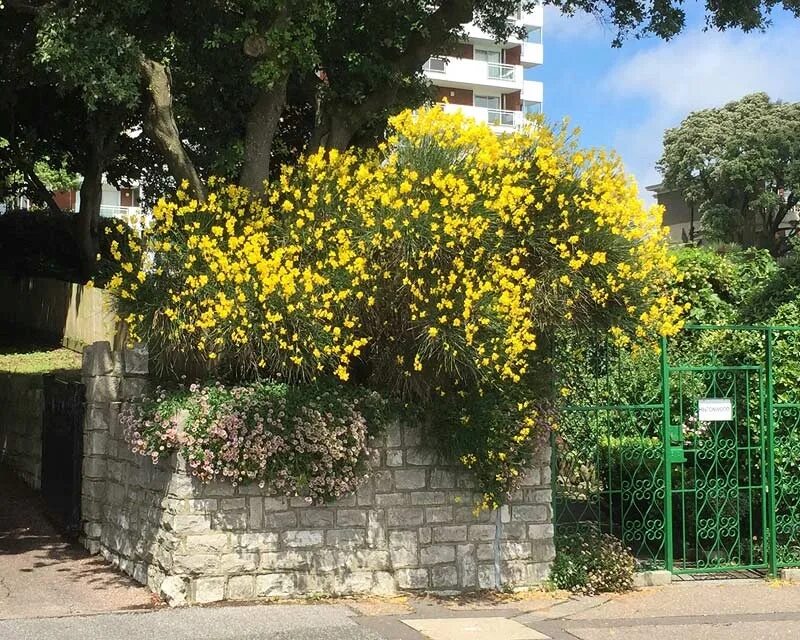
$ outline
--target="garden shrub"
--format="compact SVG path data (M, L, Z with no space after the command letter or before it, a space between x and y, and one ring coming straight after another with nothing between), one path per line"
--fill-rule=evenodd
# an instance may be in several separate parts
M556 556L551 569L550 580L558 588L589 595L605 592L623 592L632 589L635 559L629 550L615 537L590 524L583 524L581 529L567 533L558 533L555 538Z
M388 140L375 150L315 151L283 170L261 195L211 179L206 200L200 203L182 191L157 203L137 261L125 262L110 283L133 339L149 343L155 371L235 382L263 378L305 383L326 376L360 383L421 409L483 397L491 398L496 416L515 414L507 428L495 433L498 420L449 423L449 453L463 460L491 460L498 470L486 489L489 503L502 502L542 438L538 427L527 432L520 444L518 397L530 399L538 412L549 395L536 380L547 379L547 339L558 327L595 325L605 327L619 343L678 331L683 310L667 286L678 276L673 258L668 255L659 209L646 210L617 158L599 151L581 150L567 132L540 125L502 137L463 115L432 108L403 113L390 120ZM497 465L501 451L514 463Z
M303 496L314 502L331 500L354 491L367 473L368 432L377 433L383 426L385 407L378 394L353 388L344 390L316 385L298 387L266 382L226 387L220 384L192 385L177 392L158 387L154 396L128 406L121 414L121 422L134 452L151 457L154 463L177 451L184 457L188 474L204 482L227 480L235 485L257 483L277 493L289 496Z

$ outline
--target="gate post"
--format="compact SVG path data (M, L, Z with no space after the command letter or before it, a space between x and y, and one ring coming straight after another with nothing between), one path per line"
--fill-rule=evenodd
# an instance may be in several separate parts
M773 328L765 328L765 340L766 396L765 400L767 419L767 438L768 454L767 458L768 470L768 486L767 509L769 520L769 555L768 559L770 576L778 576L777 560L776 503L775 470L775 430L773 401L774 403L773 356L772 352L773 342Z
M668 345L666 336L662 336L660 340L661 354L660 370L661 374L661 388L663 408L662 415L663 466L664 472L664 546L665 568L671 572L674 564L673 551L672 507L671 484L670 432L671 418L670 391L668 353Z

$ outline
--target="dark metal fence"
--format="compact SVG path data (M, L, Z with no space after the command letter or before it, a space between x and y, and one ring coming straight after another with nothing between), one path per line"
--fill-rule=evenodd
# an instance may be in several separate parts
M85 386L79 382L60 379L55 376L45 376L43 384L44 402L42 442L42 494L51 516L62 529L69 534L77 534L80 528L81 508L81 484L83 440L83 423L85 408Z

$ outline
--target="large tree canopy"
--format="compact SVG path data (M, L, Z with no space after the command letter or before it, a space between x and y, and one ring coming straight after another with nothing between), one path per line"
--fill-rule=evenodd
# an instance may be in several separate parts
M791 215L800 201L800 103L772 102L765 93L756 93L721 107L692 113L677 127L666 132L664 139L664 152L659 164L666 186L679 189L690 203L697 207L701 217L705 236L712 239L769 249L773 255L783 255L790 247L792 238L797 235L798 227Z
M516 29L506 18L520 6L529 11L537 0L275 0L4 0L0 5L0 137L6 141L0 152L0 165L12 166L35 182L33 166L44 157L83 176L78 234L89 267L95 251L102 176L117 180L141 176L155 183L188 181L189 189L202 200L207 175L220 174L258 191L274 170L275 160L289 160L307 145L341 148L369 141L381 132L388 114L425 101L429 89L420 68L429 56L448 52L464 36L461 24L473 20L502 41ZM627 37L653 34L667 39L682 30L685 18L682 0L544 0L566 12L589 11L617 29L616 45ZM708 27L755 29L767 27L773 6L800 13L800 0L762 0L727 2L706 1ZM43 185L34 185L43 202L48 200Z

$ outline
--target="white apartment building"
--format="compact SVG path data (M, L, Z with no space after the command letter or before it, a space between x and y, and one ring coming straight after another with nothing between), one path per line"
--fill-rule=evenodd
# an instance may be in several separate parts
M461 110L479 121L488 123L498 132L518 128L525 122L527 114L541 113L543 103L543 86L541 82L523 79L524 70L543 64L542 28L543 24L543 8L540 3L531 13L519 11L508 19L517 25L525 27L528 35L525 41L513 38L504 43L496 43L492 36L471 23L465 27L469 39L457 48L454 55L430 58L423 67L424 73L436 87L438 100L448 103L444 110Z

